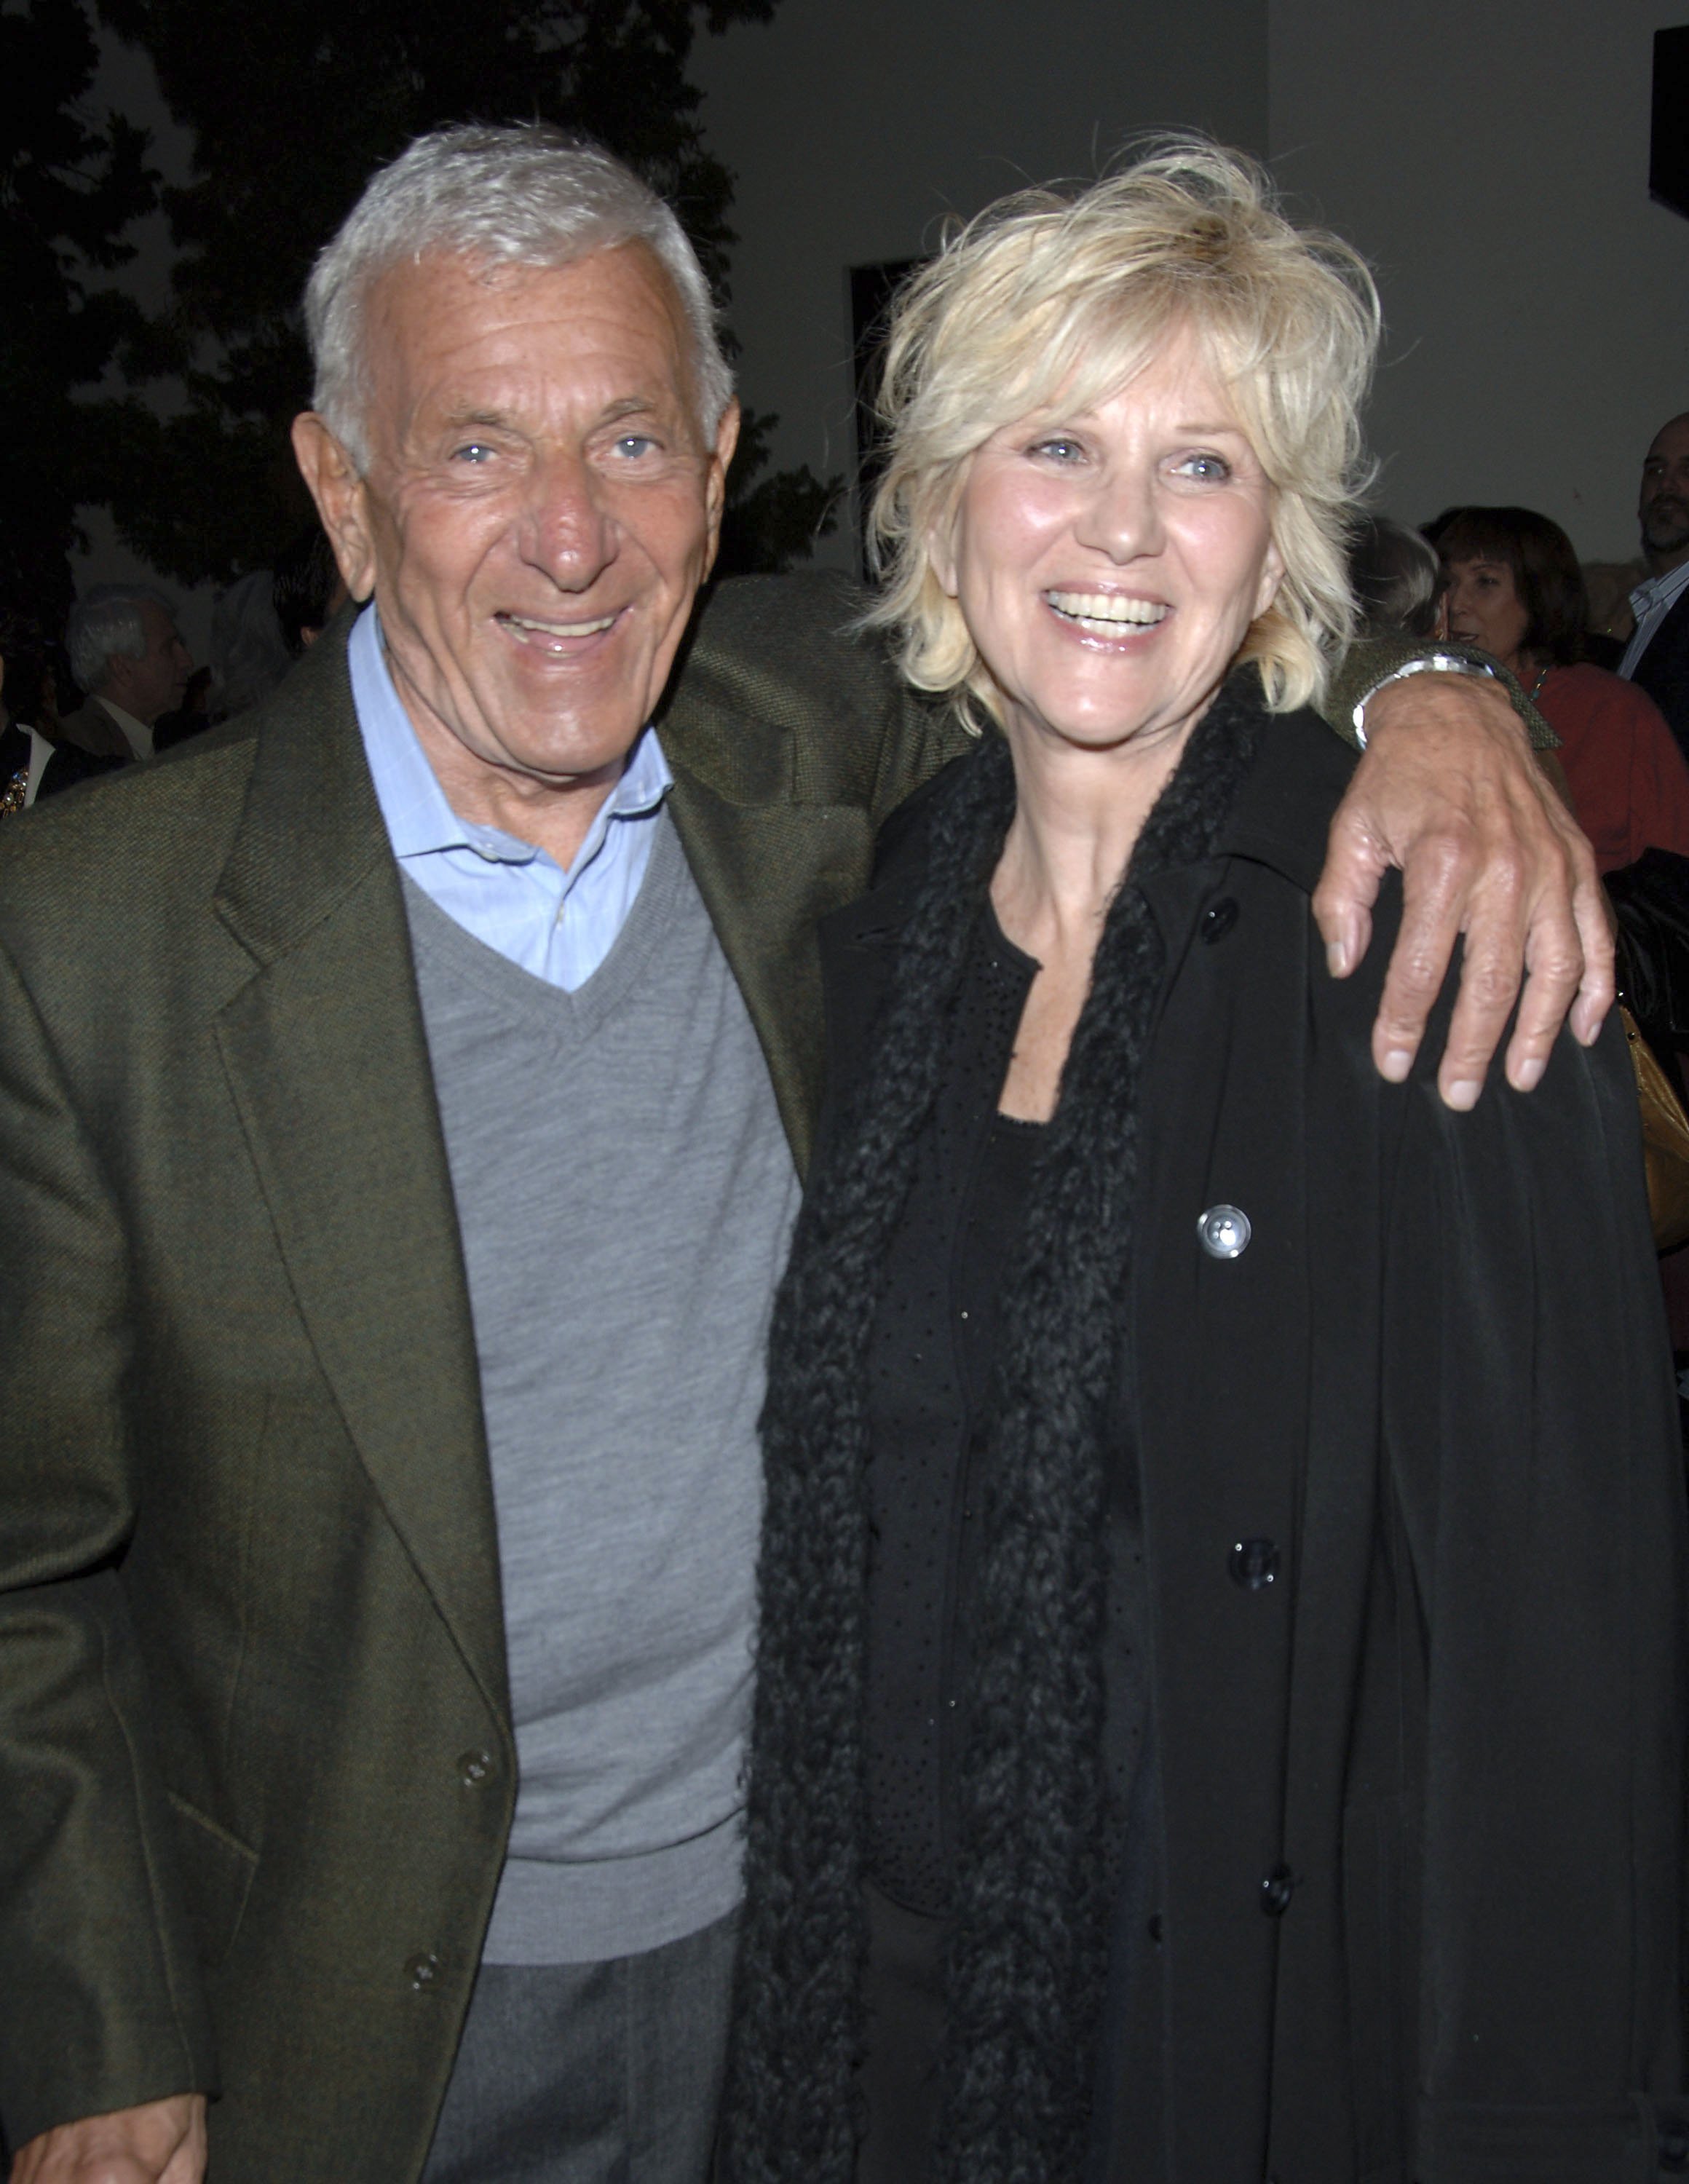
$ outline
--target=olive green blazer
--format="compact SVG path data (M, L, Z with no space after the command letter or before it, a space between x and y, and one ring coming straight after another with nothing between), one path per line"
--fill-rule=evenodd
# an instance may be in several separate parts
M14 2147L51 2124L192 2087L211 2087L215 2184L399 2184L419 2172L449 2070L503 1858L515 1787L494 1521L465 1278L398 879L349 696L343 625L255 716L12 822L0 847L0 2117ZM762 1042L794 1154L806 1155L822 1043L814 920L863 890L878 820L959 746L960 733L903 696L878 653L842 632L849 594L818 577L725 586L705 615L658 730L674 772L673 819Z

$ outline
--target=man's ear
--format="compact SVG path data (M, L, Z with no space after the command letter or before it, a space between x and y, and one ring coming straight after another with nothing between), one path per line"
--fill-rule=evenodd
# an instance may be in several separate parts
M726 478L739 434L741 414L737 398L730 398L722 415L708 459L705 483L707 537L704 572L706 577L716 556L725 500Z
M343 579L352 599L360 603L371 597L375 587L376 561L366 488L350 454L318 414L308 411L295 418L291 430L296 460L335 553Z

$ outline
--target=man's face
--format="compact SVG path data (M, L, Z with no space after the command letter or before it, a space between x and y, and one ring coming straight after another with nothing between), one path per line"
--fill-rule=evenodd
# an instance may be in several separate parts
M1689 414L1684 414L1664 426L1652 444L1643 465L1639 505L1642 545L1650 560L1669 567L1677 566L1689 554Z
M150 727L160 715L181 705L192 670L192 660L170 614L160 603L144 599L139 604L147 649L139 658L117 657L109 661L102 693L143 723Z
M372 287L366 320L371 463L363 481L317 482L324 514L354 593L375 591L397 687L449 792L488 787L487 771L563 789L612 781L663 690L698 588L714 555L737 415L731 408L712 446L704 443L695 416L686 323L669 281L649 251L638 244L597 253L566 267L477 272L462 257L437 256L389 270Z

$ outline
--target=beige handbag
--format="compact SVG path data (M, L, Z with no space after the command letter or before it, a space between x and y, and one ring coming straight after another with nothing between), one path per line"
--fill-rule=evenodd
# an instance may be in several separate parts
M1656 1249L1664 1251L1689 1239L1689 1121L1678 1093L1642 1034L1629 1007L1621 1004L1620 1010L1636 1079L1641 1113L1649 1205Z

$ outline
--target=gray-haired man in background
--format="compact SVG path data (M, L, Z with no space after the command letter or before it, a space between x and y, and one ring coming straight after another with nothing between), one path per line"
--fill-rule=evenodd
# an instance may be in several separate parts
M70 610L65 640L73 674L87 700L61 722L59 745L43 772L38 794L47 795L83 779L153 755L153 723L180 704L193 667L191 655L181 636L173 604L149 587L107 582L92 587Z
M215 2184L697 2183L707 2167L730 1985L752 1618L761 1340L819 1090L821 1027L813 921L866 885L878 822L960 743L848 634L849 593L820 578L722 587L670 678L715 548L738 418L701 273L672 215L615 161L543 131L459 131L423 141L376 180L318 265L308 299L318 392L294 443L354 600L269 704L176 758L18 826L0 863L0 2111L25 2184L198 2184L209 2148ZM1443 1069L1456 1099L1477 1081L1512 1002L1528 926L1533 972L1509 1056L1517 1082L1537 1069L1584 969L1570 903L1592 875L1497 701L1463 681L1424 676L1382 693L1324 897L1329 940L1352 962L1380 869L1406 855L1410 906L1379 1051L1414 1045L1458 928L1474 969ZM1597 963L1576 1018L1591 1036L1607 993Z

